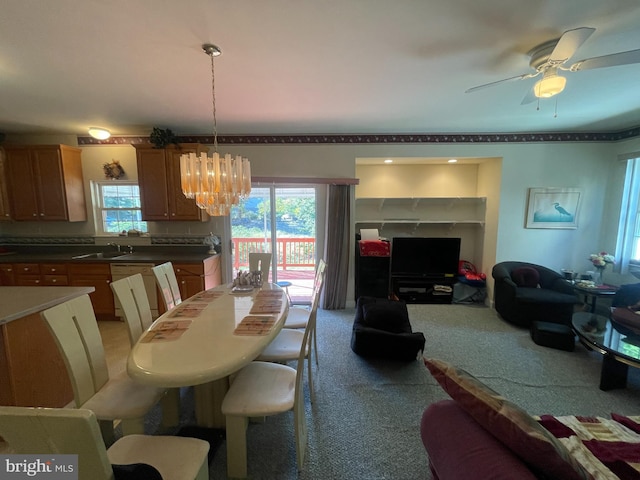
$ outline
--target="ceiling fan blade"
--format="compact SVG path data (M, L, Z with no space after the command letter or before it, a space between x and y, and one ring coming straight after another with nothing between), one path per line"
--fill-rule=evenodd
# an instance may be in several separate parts
M595 28L585 27L581 27L564 32L558 41L549 58L549 62L563 62L572 57L577 50L591 35L595 30Z
M592 69L609 67L621 65L640 63L640 49L606 55L587 59L574 63L570 68L571 71L578 71Z
M520 105L524 105L532 103L538 99L535 94L534 89L534 87L533 87L529 89L527 93L524 97Z
M540 72L534 73L529 73L516 76L500 80L485 84L470 88L465 91L465 93L470 93L486 88L511 81L524 79L531 78L537 76Z

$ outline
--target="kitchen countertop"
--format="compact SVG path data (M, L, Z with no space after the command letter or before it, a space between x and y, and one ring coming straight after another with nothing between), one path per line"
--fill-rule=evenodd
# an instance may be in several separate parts
M141 251L114 257L98 258L89 257L83 258L73 258L81 255L93 253L102 251L98 248L88 248L82 251L59 253L46 253L42 252L34 253L16 252L16 253L0 255L0 263L85 263L163 263L169 261L176 263L194 263L201 262L210 257L219 255L214 254L191 252L184 253L160 251Z
M0 325L7 323L12 321L47 309L82 295L90 293L94 291L94 287L39 286L35 287L25 286L8 286L6 287L0 287Z

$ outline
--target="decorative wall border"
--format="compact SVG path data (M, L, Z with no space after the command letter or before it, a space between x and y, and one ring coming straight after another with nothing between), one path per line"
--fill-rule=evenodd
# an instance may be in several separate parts
M94 237L66 237L36 236L12 237L6 237L0 236L0 243L4 245L94 245L95 241Z
M338 135L334 134L326 135L226 135L218 136L218 143L228 145L240 144L244 145L253 144L275 145L290 144L382 144L389 143L404 144L481 143L522 143L545 142L613 142L640 136L640 126L623 131L615 132L519 133L473 134L390 134L376 135L364 134ZM82 146L99 145L121 145L149 143L149 136L113 136L106 140L98 140L88 136L78 136L78 145ZM177 136L178 143L191 143L214 144L214 138L210 135Z

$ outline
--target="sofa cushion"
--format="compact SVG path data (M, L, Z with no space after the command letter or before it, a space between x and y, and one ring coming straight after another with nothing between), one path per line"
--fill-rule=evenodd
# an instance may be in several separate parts
M541 304L569 304L574 305L577 301L575 295L572 295L558 292L553 290L540 288L517 288L515 296L518 302L527 302Z
M551 477L566 480L592 479L591 475L582 468L571 456L566 448L531 416L514 404L508 401L467 372L437 359L425 359L425 364L433 376L447 393L477 422L486 430L492 434L533 469Z
M411 333L410 323L405 301L389 301L385 302L368 303L363 305L364 325L393 333Z
M535 288L539 285L540 277L539 272L535 268L529 267L520 267L513 270L511 274L511 278L517 286L522 287L528 287Z

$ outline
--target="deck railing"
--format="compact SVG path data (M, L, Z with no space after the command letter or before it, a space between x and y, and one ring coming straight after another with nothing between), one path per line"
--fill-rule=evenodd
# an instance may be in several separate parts
M311 237L293 237L289 238L278 238L276 242L277 254L277 268L283 270L294 267L315 267L315 238ZM248 238L233 238L234 254L234 270L248 267L249 261L248 262L249 253L254 252L273 252L270 239Z

